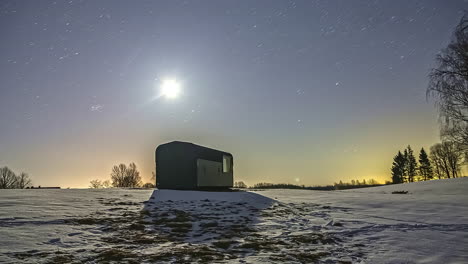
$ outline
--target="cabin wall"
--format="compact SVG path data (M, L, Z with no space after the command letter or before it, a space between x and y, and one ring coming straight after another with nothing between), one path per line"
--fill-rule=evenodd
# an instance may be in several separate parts
M233 159L231 154L185 142L172 142L158 146L156 150L156 186L160 189L195 189L203 187L224 187L228 188L233 186ZM229 165L230 169L228 173L222 170L227 167L223 165L223 156L229 157L230 164Z
M156 186L160 189L192 189L196 188L196 171L192 163L193 158L193 154L182 146L171 146L169 147L162 147L157 149L156 154Z
M194 145L194 153L197 158L195 162L196 166L197 176L197 187L233 187L233 182L232 155L228 153L200 146ZM231 171L224 173L223 170L223 157L225 156L229 157L230 162L229 166Z
M197 159L197 185L199 188L210 187L232 187L232 183L233 181L232 177L232 173L223 173L223 165L221 162L209 161L210 160Z

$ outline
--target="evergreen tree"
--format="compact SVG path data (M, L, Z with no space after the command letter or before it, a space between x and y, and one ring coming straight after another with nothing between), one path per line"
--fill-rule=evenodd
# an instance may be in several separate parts
M419 169L420 173L423 177L424 181L429 180L433 178L433 171L431 163L427 154L423 147L421 150L419 156L419 161L420 165Z
M407 181L409 182L407 173L408 171L407 163L408 159L408 151L406 148L403 153L404 161L404 167L402 179L402 183L405 183L403 182Z
M418 167L416 159L410 146L411 145L408 145L406 153L407 153L406 159L406 171L408 179L408 182L413 182L415 177L417 174L417 167Z
M392 181L394 184L403 183L404 181L405 170L406 164L406 160L405 156L400 152L402 151L398 151L398 153L394 158L393 164L391 169L392 175Z

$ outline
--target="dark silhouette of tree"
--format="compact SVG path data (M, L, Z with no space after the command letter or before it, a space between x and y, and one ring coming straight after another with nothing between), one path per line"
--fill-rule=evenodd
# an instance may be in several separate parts
M105 180L103 181L96 179L90 181L90 186L88 187L95 189L105 188L109 188L112 187L112 186L109 180Z
M90 183L90 188L96 189L103 188L103 185L101 181L96 179L95 180L91 180Z
M155 185L152 183L149 182L144 184L143 183L142 188L149 188L147 189L155 188Z
M423 147L421 148L419 156L419 165L420 163L419 170L420 174L423 178L424 181L429 180L433 178L433 172L431 163L427 154Z
M141 186L141 179L139 171L138 171L135 163L130 163L128 167L124 164L119 164L118 166L114 166L111 173L112 186L117 187L130 187L132 188Z
M126 169L127 169L126 165L122 163L117 166L114 166L112 170L111 175L112 186L117 187L125 187L125 179Z
M5 166L5 167L0 168L0 189L9 189L16 188L16 181L17 179L15 174L12 170Z
M407 164L408 156L408 152L406 148L403 152L403 154L405 161L404 173L403 175L402 182L408 181L409 183L408 177Z
M130 163L128 167L127 168L125 180L126 184L126 187L140 187L142 184L140 175L139 171L138 171L135 163Z
M436 57L437 67L433 69L430 74L430 81L427 90L427 95L435 98L438 106L441 123L441 135L443 140L449 140L458 144L466 151L468 148L468 17L466 13L457 26L452 39L448 46Z
M447 171L448 173L447 166L448 168L446 161L443 157L444 156L441 143L437 143L430 147L430 155L431 163L433 164L434 170L435 175L440 179L447 177Z
M281 183L277 184L269 183L256 183L256 184L249 188L260 189L296 189L317 190L334 190L337 188L336 187L332 185L322 186L310 186L298 185Z
M242 181L237 181L239 182L234 182L234 186L232 187L237 188L247 188L247 185Z
M457 143L453 142L445 141L445 142L434 144L436 145L431 146L430 151L431 151L430 155L436 174L439 178L439 179L443 177L446 178L458 177L460 172L464 153Z
M407 178L408 182L414 182L414 179L417 174L417 169L418 165L412 149L411 148L409 144L405 152L406 154L406 170Z
M29 175L23 172L18 175L15 174L12 170L5 166L5 167L0 168L0 189L23 189L30 186L31 184L31 180L29 177Z
M20 174L16 176L16 188L23 189L27 187L30 187L32 182L27 173L21 172Z
M374 179L369 179L367 182L368 185L378 185L381 184Z
M155 186L156 182L156 175L154 171L152 171L152 175L150 179L151 183L152 181Z
M102 182L102 187L104 188L108 188L112 187L112 185L110 181L108 180L106 180Z
M437 177L438 179L442 179L445 175L439 160L438 156L434 153L432 148L431 146L431 151L429 156L433 169L434 177Z
M402 151L398 151L397 155L394 158L394 159L391 170L392 176L392 182L395 184L403 183L404 181L404 177L406 169L406 157L400 152Z
M334 183L335 190L341 190L357 188L361 188L377 186L381 186L383 184L381 184L374 179L371 179L367 180L363 179L362 182L361 181L352 179L351 182L343 182L341 179L338 183Z

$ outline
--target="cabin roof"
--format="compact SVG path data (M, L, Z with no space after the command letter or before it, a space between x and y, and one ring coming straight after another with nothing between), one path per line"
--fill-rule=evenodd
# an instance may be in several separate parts
M156 150L160 148L161 147L169 147L173 145L184 145L189 146L193 148L203 149L205 151L221 152L225 155L232 156L232 154L221 150L210 148L192 143L191 142L177 141L173 141L171 142L170 142L162 144L159 145Z

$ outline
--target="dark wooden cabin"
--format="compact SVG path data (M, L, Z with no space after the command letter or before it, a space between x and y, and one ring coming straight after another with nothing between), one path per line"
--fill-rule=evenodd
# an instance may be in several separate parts
M188 142L175 141L160 145L156 149L155 157L156 165L156 187L159 189L180 189L185 190L208 189L226 189L233 186L233 157L230 153L201 146Z

